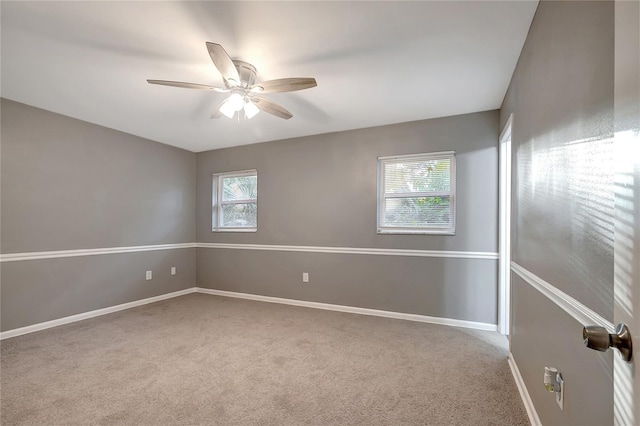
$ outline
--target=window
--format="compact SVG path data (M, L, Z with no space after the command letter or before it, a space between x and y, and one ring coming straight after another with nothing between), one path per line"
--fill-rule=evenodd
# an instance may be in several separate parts
M452 151L427 154L420 154L378 158L378 233L409 234L421 233L426 234L455 234L455 153Z
M212 231L253 232L257 231L257 170L252 170L237 172L213 174L212 215Z

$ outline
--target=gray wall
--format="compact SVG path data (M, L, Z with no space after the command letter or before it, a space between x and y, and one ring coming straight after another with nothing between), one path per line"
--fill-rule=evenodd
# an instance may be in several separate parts
M470 251L497 252L497 165L498 111L479 113L293 139L197 153L197 236L199 242ZM269 252L198 248L197 281L199 286L258 294L492 323L496 324L497 260L388 257L356 255ZM457 167L457 227L455 236L413 235L380 235L376 234L377 156L456 150ZM212 233L211 228L211 199L212 173L256 168L258 172L258 231L254 233ZM301 283L302 272L310 272L310 284Z
M1 249L3 254L12 253L194 242L195 237L195 154L186 151L7 100L2 98L1 161ZM195 248L152 252L3 263L1 273L2 331L190 287L195 283ZM154 270L154 280L144 282L144 270ZM178 266L178 276L169 276L170 266Z
M609 320L613 317L613 229L612 220L613 184L612 165L614 54L614 2L563 2L541 1L501 110L501 127L514 113L512 134L513 172L513 260ZM613 422L612 403L611 354L601 354L581 348L581 325L521 279L513 277L511 349L535 404L543 424L609 424ZM567 385L567 400L564 413L554 403L553 396L544 391L541 380L545 366L554 366L564 373Z

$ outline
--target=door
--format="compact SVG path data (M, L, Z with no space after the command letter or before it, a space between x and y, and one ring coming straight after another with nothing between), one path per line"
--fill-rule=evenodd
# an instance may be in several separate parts
M632 344L623 338L614 346L623 348L613 359L613 424L618 425L640 425L640 373L637 369L640 356L640 2L615 1L614 128L614 244L614 323L618 325L617 333L631 335ZM601 350L614 341L607 339L601 342ZM628 349L635 343L635 354ZM598 346L591 341L589 346ZM624 324L628 329L621 328Z
M630 363L625 362L619 355L614 356L614 425L640 425L640 309L640 46L640 3L636 1L615 1L615 90L614 95L615 129L614 144L616 157L614 239L614 323L627 323L635 345L635 352Z

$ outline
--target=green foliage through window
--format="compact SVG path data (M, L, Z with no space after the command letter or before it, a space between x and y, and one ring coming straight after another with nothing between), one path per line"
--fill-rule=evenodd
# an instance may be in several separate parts
M380 160L381 184L381 202L379 214L379 228L391 230L395 229L424 231L433 230L447 230L452 232L454 224L452 198L453 200L453 185L452 174L455 170L455 158L453 153L430 155L426 154L413 156L389 158Z
M214 194L213 229L218 230L226 228L231 229L238 229L247 228L252 229L257 227L257 174L254 170L250 172L240 172L216 175L214 177Z

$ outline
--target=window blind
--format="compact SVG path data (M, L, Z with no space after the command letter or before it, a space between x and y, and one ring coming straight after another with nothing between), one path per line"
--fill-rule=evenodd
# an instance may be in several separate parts
M411 156L391 157L379 159L380 187L378 222L379 232L391 231L453 233L455 224L454 217L454 191L455 153L422 154Z

